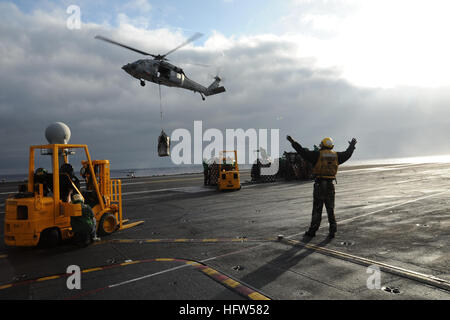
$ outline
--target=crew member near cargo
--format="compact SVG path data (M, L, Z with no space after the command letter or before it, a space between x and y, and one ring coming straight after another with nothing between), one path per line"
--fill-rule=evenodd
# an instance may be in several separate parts
M75 204L81 204L82 212L82 216L71 216L71 226L74 233L74 239L76 243L82 246L87 246L93 241L98 241L101 239L96 236L96 222L94 214L90 206L85 204L83 197L79 194L75 194L70 197L72 193L71 191L68 198L68 202Z
M338 166L346 161L352 156L357 141L354 137L349 143L347 150L343 152L336 152L332 150L334 146L332 138L324 138L321 142L318 151L311 151L303 147L289 136L287 136L287 140L291 142L292 146L304 160L308 161L313 167L313 175L315 179L314 185L312 218L309 230L305 232L305 237L314 237L316 232L320 226L323 206L325 204L327 212L329 224L329 237L334 238L337 228L334 210L335 204L335 191L334 182L338 170Z

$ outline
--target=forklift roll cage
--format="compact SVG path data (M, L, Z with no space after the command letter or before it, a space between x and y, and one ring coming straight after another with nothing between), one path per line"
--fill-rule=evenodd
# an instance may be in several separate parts
M43 234L50 230L58 231L60 239L67 239L73 236L70 221L72 216L82 216L81 204L66 203L66 199L61 199L60 168L60 157L63 163L68 163L68 156L73 149L83 149L87 160L82 161L83 170L89 178L89 183L86 184L86 190L96 194L96 200L92 207L97 223L97 230L101 227L104 233L109 234L118 229L126 229L143 223L143 220L125 225L128 220L122 220L122 202L121 179L110 179L109 160L91 160L87 145L79 144L49 144L30 146L28 180L26 190L6 200L5 213L5 244L11 246L33 246L37 245ZM45 195L43 183L35 181L35 159L36 150L41 150L41 154L50 155L52 159L52 195ZM83 196L76 186L72 183L75 190ZM96 176L96 168L99 174Z
M68 149L83 149L85 153L91 177L96 177L94 170L93 163L90 156L87 145L69 144L52 144L50 145L44 145L30 146L29 168L28 177L28 192L33 193L35 190L34 182L35 164L35 150L51 150L53 178L53 196L55 209L56 211L59 204L60 197L59 158L60 153L59 150L61 150L64 157L64 163L68 163L67 152ZM105 203L101 195L97 179L93 179L94 188L102 211L105 209Z

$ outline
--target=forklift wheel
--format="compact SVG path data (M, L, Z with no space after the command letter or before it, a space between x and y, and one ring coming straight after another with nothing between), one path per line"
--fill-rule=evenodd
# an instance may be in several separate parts
M39 246L43 247L44 248L53 248L57 246L59 244L61 237L58 229L47 229L42 232L41 235L39 242Z
M107 213L102 216L102 217L99 224L98 231L99 235L109 235L111 234L116 230L117 226L117 221L115 216L111 213Z

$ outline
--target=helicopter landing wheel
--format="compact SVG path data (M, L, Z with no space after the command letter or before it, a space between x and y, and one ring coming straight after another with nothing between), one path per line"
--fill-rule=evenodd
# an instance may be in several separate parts
M143 88L145 85L146 85L144 81L142 80L141 79L140 84Z

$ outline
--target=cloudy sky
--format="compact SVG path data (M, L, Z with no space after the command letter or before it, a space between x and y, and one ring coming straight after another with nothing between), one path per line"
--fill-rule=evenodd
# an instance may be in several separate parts
M309 149L327 135L333 137L337 149L345 149L350 139L356 136L358 143L353 160L450 154L448 121L450 114L450 46L448 40L450 2L443 0L360 0L295 0L277 1L237 0L193 1L158 0L112 1L40 0L2 1L0 8L0 175L27 171L28 145L45 143L44 130L49 123L61 121L69 125L72 132L71 143L88 143L93 158L110 160L114 169L160 167L171 166L171 159L157 157L157 139L162 127L169 135L174 129L183 128L193 131L194 120L203 120L203 129L280 129L280 152L291 149L284 137L289 134ZM160 122L158 86L150 83L145 88L120 69L122 65L143 58L138 54L94 39L95 35L103 35L152 53L165 53L197 32L202 32L204 37L170 55L171 62L181 66L190 78L207 86L218 71L228 92L201 100L199 95L182 89L162 87L164 119ZM67 21L72 15L66 11L71 4L80 7L81 29L68 28ZM209 64L210 68L201 68L187 63Z

